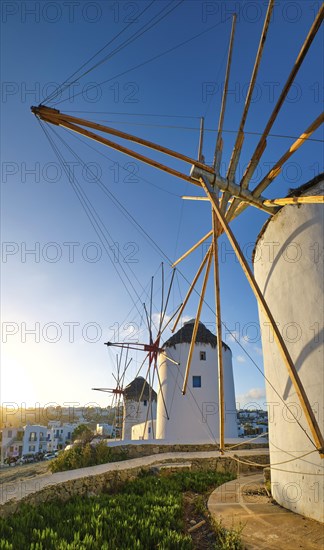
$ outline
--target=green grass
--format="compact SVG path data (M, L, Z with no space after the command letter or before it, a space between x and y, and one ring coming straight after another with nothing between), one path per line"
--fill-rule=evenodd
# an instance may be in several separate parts
M133 481L127 482L120 488L118 494L103 494L97 497L75 497L65 503L57 501L33 507L25 505L15 514L0 520L0 550L7 550L149 550L153 549L170 550L188 550L193 548L191 537L184 532L183 513L183 493L190 490L199 493L203 493L233 478L232 474L223 474L208 472L180 472L167 476L156 476L144 474Z

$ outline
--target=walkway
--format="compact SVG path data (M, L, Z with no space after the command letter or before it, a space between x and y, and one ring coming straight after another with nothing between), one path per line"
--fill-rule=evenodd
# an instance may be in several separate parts
M0 505L1 505L12 499L19 500L48 486L63 483L68 481L97 475L113 471L121 471L140 467L151 466L165 462L171 462L176 461L181 462L188 461L199 458L217 458L222 457L218 451L212 451L208 452L187 452L161 453L143 457L112 463L51 474L43 474L30 478L23 478L10 482L1 483L1 472L0 475ZM259 448L226 453L223 458L228 458L234 455L245 457L261 455L268 455L268 449L259 449Z
M291 512L272 502L268 496L262 494L263 480L262 473L248 475L241 475L236 479L221 486L212 493L208 502L208 508L214 519L221 520L224 527L229 529L242 527L242 540L247 550L319 550L324 548L324 525Z

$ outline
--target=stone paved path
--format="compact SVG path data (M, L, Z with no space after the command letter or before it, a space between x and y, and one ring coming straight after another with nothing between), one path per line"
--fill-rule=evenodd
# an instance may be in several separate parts
M249 475L241 475L236 479L221 486L212 493L208 502L208 508L211 514L215 519L220 520L225 528L232 528L243 527L242 539L247 550L319 550L324 549L324 525L291 512L272 502L267 496L255 494L263 484L263 477L261 473Z

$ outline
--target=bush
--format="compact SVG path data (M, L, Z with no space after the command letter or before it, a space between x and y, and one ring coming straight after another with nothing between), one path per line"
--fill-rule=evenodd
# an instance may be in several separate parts
M128 451L121 449L116 450L110 447L103 441L102 441L95 446L87 442L84 446L80 445L76 445L71 449L63 452L54 460L50 464L50 469L53 473L63 471L76 469L96 465L124 460L128 459Z

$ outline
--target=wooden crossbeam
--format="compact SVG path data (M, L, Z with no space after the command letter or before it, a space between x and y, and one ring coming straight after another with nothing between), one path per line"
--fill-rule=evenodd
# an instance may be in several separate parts
M322 195L318 195L316 196L312 196L290 197L267 200L265 201L266 205L275 205L282 206L290 204L324 204L324 196Z
M173 268L177 265L184 259L200 246L200 245L210 237L212 236L213 232L212 230L211 230L203 237L192 247L185 253L175 262L172 265Z
M214 172L213 168L188 156L153 142L113 128L85 119L62 113L58 110L40 106L41 107L32 108L37 116L43 120L51 116L52 121L58 125L62 125L61 122L68 122L79 126L83 126L121 138L138 144L182 161L191 165L194 163L201 168L211 173Z
M111 148L147 164L167 173L199 186L199 182L191 177L163 164L123 146L105 138L95 133L63 120L58 120L46 114L41 120L64 127L77 133L85 136Z
M200 265L194 278L188 290L185 298L181 306L178 314L174 324L171 330L173 332L174 332L177 326L185 308L198 280L211 252L211 248L211 244L203 260Z

